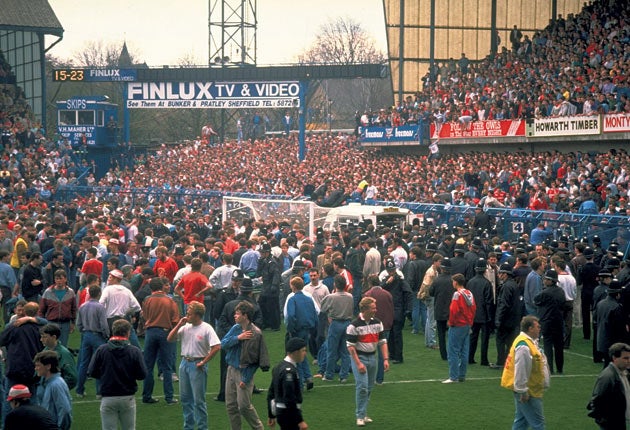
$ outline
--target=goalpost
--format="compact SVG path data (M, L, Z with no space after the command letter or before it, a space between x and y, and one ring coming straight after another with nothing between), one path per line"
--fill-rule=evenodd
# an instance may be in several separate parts
M314 237L317 227L323 226L326 216L331 208L320 207L311 201L301 200L256 199L226 196L222 197L222 219L224 222L228 220L234 220L238 225L242 225L244 220L250 219L267 221L274 220L278 222L285 221L292 225L296 223L306 230L307 236Z

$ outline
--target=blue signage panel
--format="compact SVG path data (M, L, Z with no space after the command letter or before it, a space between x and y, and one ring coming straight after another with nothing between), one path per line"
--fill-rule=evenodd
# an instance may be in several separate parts
M419 142L419 125L405 125L407 126L389 127L361 127L361 142L367 142L383 143L392 142Z

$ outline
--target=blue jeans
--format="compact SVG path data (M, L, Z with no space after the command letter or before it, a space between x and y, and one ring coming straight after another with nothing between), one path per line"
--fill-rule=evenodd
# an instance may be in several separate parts
M63 322L51 320L50 323L53 323L59 326L61 332L58 340L63 346L67 347L69 338L70 330L70 321L67 321Z
M193 430L196 426L198 430L206 430L208 427L208 420L207 407L205 397L207 382L207 364L201 368L197 368L197 362L191 362L182 358L179 369L180 373L179 377L180 381L180 396L183 409L184 421L184 430Z
M383 383L384 379L384 359L380 346L378 349L378 364L376 376L376 382L379 383ZM383 333L386 339L389 335L389 330L384 330Z
M296 365L299 375L302 388L307 381L312 379L312 374L310 368L309 362L307 356L304 360ZM309 344L310 333L308 329L304 329L296 332L290 333L290 337L296 337L304 340L307 345Z
M469 356L470 332L470 326L466 325L467 326L455 327L449 327L448 332L448 351L447 353L449 369L449 378L452 380L464 380L466 376L467 367Z
M87 370L93 355L98 347L106 343L106 341L101 334L90 331L84 331L81 335L81 341L79 357L78 374L76 389L77 394L85 394L85 382L87 378ZM100 395L100 379L95 379L96 387L96 394Z
M351 293L353 297L353 301L354 313L356 316L359 312L359 303L362 298L362 283L363 281L361 277L356 277L353 273L353 281L354 287Z
M329 327L327 342L327 351L328 349L327 363L325 377L328 379L333 379L337 360L341 359L341 367L339 371L340 379L347 379L350 368L350 358L346 343L346 329L350 322L351 321L345 321L333 320Z
M412 333L416 334L423 330L424 333L427 316L427 308L425 302L419 299L415 298L413 299L412 318Z
M377 359L376 354L367 355L361 354L357 354L360 361L366 368L366 373L360 373L354 360L351 360L353 374L356 384L356 408L355 413L357 419L364 419L367 413L367 409L371 393L374 386L377 368Z
M528 401L522 404L519 400L520 395L518 393L514 393L515 405L516 410L514 422L511 430L525 430L530 427L534 430L544 430L545 428L544 416L542 398L538 398L530 397Z
M426 307L426 312L425 337L425 343L427 347L432 347L436 345L435 336L436 324L434 314L434 298L431 297L424 300Z
M176 344L167 342L168 331L158 327L152 327L147 329L145 333L144 354L144 359L147 370L147 375L144 381L143 392L142 396L144 401L149 400L152 396L154 385L154 369L156 361L159 357L158 363L159 371L163 376L163 388L166 402L172 400L174 391L173 387L172 378L173 367L172 365L171 346Z

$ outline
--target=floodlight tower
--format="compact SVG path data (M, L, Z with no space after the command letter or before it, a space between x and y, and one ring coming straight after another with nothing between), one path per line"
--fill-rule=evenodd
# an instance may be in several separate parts
M257 19L256 0L209 0L209 50L208 65L213 66L239 66L256 65L256 53L257 49L256 40Z

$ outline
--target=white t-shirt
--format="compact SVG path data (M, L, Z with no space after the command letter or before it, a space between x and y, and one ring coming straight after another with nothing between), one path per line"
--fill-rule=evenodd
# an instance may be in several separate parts
M220 340L212 326L205 322L201 322L201 324L195 326L190 323L188 323L181 327L178 332L178 338L181 339L181 355L189 357L205 357L214 345L220 344Z

